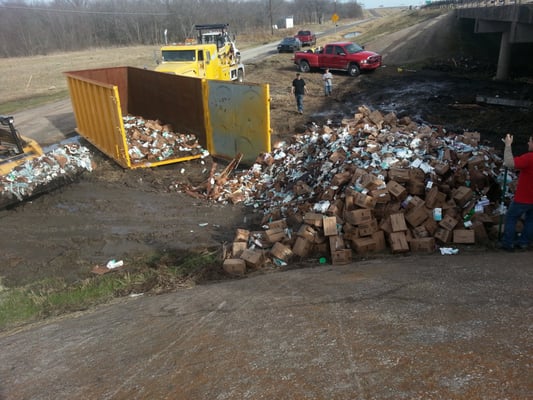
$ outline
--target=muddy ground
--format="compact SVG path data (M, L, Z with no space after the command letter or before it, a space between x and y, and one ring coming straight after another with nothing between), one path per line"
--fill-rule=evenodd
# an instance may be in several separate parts
M22 204L0 212L0 224L2 231L2 251L0 255L0 275L3 285L12 286L49 278L59 278L72 282L91 276L91 269L112 259L123 259L127 265L142 262L164 254L176 261L191 253L220 250L224 242L231 242L237 227L255 228L261 216L240 205L233 206L205 202L168 189L177 180L199 185L207 179L212 162L218 162L210 158L150 169L124 170L93 148L97 168L71 184ZM474 63L434 64L429 68L415 70L386 64L375 72L353 78L335 71L333 97L324 97L320 72L304 74L310 93L305 99L305 114L298 115L290 87L296 71L291 54L276 54L255 65L247 65L248 80L270 83L272 141L284 140L296 132L302 132L312 123L320 124L329 119L336 121L351 115L362 105L403 116L408 115L418 122L445 126L449 131L476 130L482 134L482 140L494 143L495 151L502 152L501 137L508 132L516 134L516 153L525 151L526 139L533 129L533 113L521 108L496 106L476 103L476 95L533 101L533 86L522 80L503 82L492 81L491 66L478 66ZM47 118L56 125L61 137L73 134L73 118L62 111L57 115L49 108ZM32 116L30 110L26 123L31 125ZM226 163L218 161L220 171Z

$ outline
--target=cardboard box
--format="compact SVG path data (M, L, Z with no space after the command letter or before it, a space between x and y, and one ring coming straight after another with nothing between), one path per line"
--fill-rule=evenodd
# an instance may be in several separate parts
M266 240L271 244L274 243L281 241L286 238L285 232L284 228L281 228L277 227L279 228L274 228L266 230L264 232Z
M419 225L421 226L416 227L411 230L413 238L423 238L431 236L428 232L425 226L423 225Z
M489 241L489 237L486 229L483 223L479 221L474 221L472 224L472 229L474 230L475 234L475 239L476 243L485 243Z
M247 242L233 242L232 245L232 257L237 258L241 255L243 251L247 249Z
M443 243L448 243L451 241L452 235L452 231L446 229L442 227L440 227L435 231L434 238L436 239Z
M433 186L426 194L425 199L425 203L427 207L431 209L436 208L438 208L444 203L446 195L443 193L439 191L437 186Z
M436 231L438 227L438 225L436 221L431 218L429 218L425 220L423 224L422 224L429 234L431 236L433 236Z
M370 208L368 209L374 208L376 204L376 200L373 197L360 193L357 192L354 196L353 198L354 204L360 207L365 208Z
M246 263L244 260L240 259L226 259L223 264L223 268L225 272L234 275L244 275L246 272Z
M323 215L318 213L311 213L309 212L304 214L303 219L306 224L312 225L320 228L324 225L322 225L323 221Z
M293 256L293 253L291 249L281 243L278 242L274 244L274 245L270 251L270 254L274 257L282 260L286 262L290 260Z
M336 201L332 203L326 212L328 216L336 216L340 218L341 219L343 218L344 204L344 203L341 198L336 200Z
M429 217L427 209L424 204L409 211L405 216L405 218L409 224L413 227L416 227L422 224Z
M435 250L435 238L431 237L425 237L423 238L418 238L412 239L409 243L411 252L429 253L433 253Z
M425 205L425 201L420 197L416 195L410 195L406 200L406 206L407 210L411 210L418 207Z
M247 242L249 238L250 233L249 230L238 228L235 235L234 242Z
M327 236L337 235L338 234L337 225L337 217L333 216L331 217L324 217L323 220L323 227L324 235Z
M262 266L264 261L264 257L263 252L262 250L251 249L247 249L241 254L240 258L245 261L247 266L253 268L258 268Z
M425 181L411 180L406 184L408 192L412 195L424 195L425 193Z
M344 218L349 224L357 225L365 223L371 221L373 217L373 213L371 209L355 209L357 210L346 211L344 214Z
M402 183L406 183L408 182L410 178L410 174L409 169L395 168L391 168L389 171L389 178L394 181L397 182Z
M387 203L391 200L391 196L388 190L389 189L383 188L385 189L376 189L369 192L369 195L373 197L376 201L377 204L383 203Z
M373 219L366 223L358 225L358 228L359 236L363 237L364 236L369 236L371 235L378 230L378 225L377 221L374 217Z
M393 180L392 180L387 183L387 189L392 197L400 201L404 200L407 196L407 190L405 187Z
M392 231L392 232L405 231L407 230L407 227L405 219L405 215L402 213L396 213L390 215L390 220Z
M474 244L475 242L475 231L473 230L461 229L457 229L453 231L453 243L464 244Z
M307 257L309 254L311 250L312 246L312 242L311 242L307 240L303 237L297 237L292 249L293 254L294 254L301 257Z
M449 170L450 168L448 163L441 162L434 165L434 170L437 175L442 176L446 174Z
M274 229L279 228L283 229L287 228L287 223L285 219L280 219L282 220L278 220L267 223L268 229Z
M352 176L351 172L350 171L346 171L341 173L335 174L332 178L330 182L331 186L340 186L344 184L349 182Z
M458 223L459 221L451 216L450 215L446 215L438 224L439 226L444 228L450 231L452 231Z
M459 186L453 193L453 197L452 197L455 202L459 207L463 207L466 203L472 199L474 194L472 190L469 188L465 186Z
M378 251L384 251L386 248L385 235L384 231L380 230L374 232L371 237L375 242L376 245L375 250Z
M389 241L391 249L393 253L399 253L408 252L409 250L409 245L406 236L404 232L394 232L389 235Z
M320 201L331 201L334 199L338 189L338 187L332 187L323 190L319 197Z
M333 236L329 236L329 243L330 251L333 251L342 249L346 248L344 241L344 240L341 236L337 235Z
M351 243L353 248L357 254L364 254L378 250L377 249L377 245L375 240L371 237L363 237L354 240L353 239Z
M340 250L336 250L331 252L331 256L332 264L335 265L347 264L351 262L352 260L352 250L350 249L342 249Z
M296 234L300 237L304 238L308 241L312 243L316 241L318 234L317 230L311 226L306 224L301 224L300 228Z

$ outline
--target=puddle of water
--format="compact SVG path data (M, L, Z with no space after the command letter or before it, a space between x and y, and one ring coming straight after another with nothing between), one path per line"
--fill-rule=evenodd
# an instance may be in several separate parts
M360 32L350 32L346 34L342 37L347 38L354 38L360 35Z

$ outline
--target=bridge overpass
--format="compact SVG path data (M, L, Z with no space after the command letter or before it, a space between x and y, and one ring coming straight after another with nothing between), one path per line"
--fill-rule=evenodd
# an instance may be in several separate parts
M481 34L491 33L492 34L497 33L501 34L496 76L496 79L508 79L511 61L511 49L513 44L524 43L533 43L533 2L510 1L502 1L496 0L490 1L468 0L443 0L433 2L423 7L428 8L439 7L454 8L457 16L457 18L474 20L474 32Z

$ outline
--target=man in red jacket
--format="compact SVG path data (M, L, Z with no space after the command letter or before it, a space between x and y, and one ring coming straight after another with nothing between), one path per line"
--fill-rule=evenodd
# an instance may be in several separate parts
M508 133L503 140L505 144L504 157L504 165L509 168L519 169L519 175L514 198L507 211L505 222L504 231L501 247L505 250L512 251L516 248L523 249L527 249L533 240L533 137L530 137L528 143L528 152L520 156L514 157L512 151L513 136ZM524 214L524 225L520 236L516 239L516 224Z

